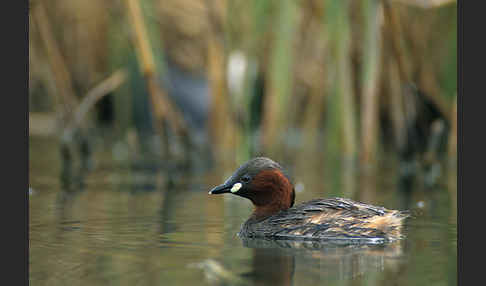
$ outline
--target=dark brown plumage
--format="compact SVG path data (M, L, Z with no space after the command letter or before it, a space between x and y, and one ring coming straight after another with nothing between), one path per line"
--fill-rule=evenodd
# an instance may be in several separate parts
M279 164L267 158L259 157L249 161L241 166L225 183L211 190L210 194L230 193L250 199L255 207L253 214L242 226L239 235L245 237L259 237L279 239L329 240L337 240L361 243L380 243L401 238L402 221L408 216L407 212L388 209L341 198L316 199L294 206L295 193L292 183Z

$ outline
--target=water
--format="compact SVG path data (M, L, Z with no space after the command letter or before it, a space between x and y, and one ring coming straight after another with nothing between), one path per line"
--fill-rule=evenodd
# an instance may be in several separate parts
M416 187L409 193L401 191L397 182L393 165L380 168L372 177L337 167L321 169L321 163L296 165L292 172L298 187L296 203L319 197L339 195L392 208L413 209L415 216L405 224L406 240L383 246L344 246L262 241L242 241L235 235L251 211L250 202L232 195L208 196L209 188L224 181L231 170L216 169L201 173L170 174L166 171L148 166L132 167L111 161L112 147L101 148L95 155L97 168L85 176L81 186L67 188L61 184L57 143L54 139L30 138L29 236L30 240L29 271L31 285L311 285L457 285L457 264L456 177L452 175L444 176L435 188Z

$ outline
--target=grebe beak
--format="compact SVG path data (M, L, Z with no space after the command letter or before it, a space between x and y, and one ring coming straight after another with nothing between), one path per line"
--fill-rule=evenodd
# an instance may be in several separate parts
M214 194L231 193L235 193L239 191L242 187L243 186L242 183L238 182L234 184L232 184L226 183L222 185L216 187L212 189L209 193L210 194Z
M229 185L223 184L218 186L217 186L210 190L209 193L210 194L217 194L230 193L230 191L232 187L232 185Z

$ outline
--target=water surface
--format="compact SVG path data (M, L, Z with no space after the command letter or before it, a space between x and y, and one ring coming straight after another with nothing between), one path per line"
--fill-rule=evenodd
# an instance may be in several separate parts
M84 176L78 183L67 186L60 181L60 164L56 139L30 137L29 252L30 285L314 285L457 285L457 259L456 178L453 172L446 173L435 187L425 188L418 184L405 192L398 183L394 164L384 165L371 175L355 170L350 171L345 168L300 164L291 171L298 188L296 204L313 198L339 195L391 208L414 210L414 217L407 221L404 231L407 238L396 243L379 246L344 246L319 244L258 241L243 241L235 235L252 210L250 202L235 196L210 196L206 193L211 187L224 181L232 169L215 168L210 170L179 172L148 163L123 163L112 161L113 147L100 148L95 155L95 169Z

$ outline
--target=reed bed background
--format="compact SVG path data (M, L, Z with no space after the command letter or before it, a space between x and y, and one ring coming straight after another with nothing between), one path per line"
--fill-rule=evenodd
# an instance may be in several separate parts
M384 153L405 162L413 160L423 163L445 160L455 162L456 155L457 65L457 10L455 1L383 0L311 0L305 1L281 0L108 0L104 1L84 0L30 0L29 83L30 134L60 136L66 163L77 153L88 153L94 137L107 133L128 151L112 153L121 161L128 154L149 153L151 157L181 161L196 157L231 165L240 163L253 156L262 155L285 161L330 156L375 167Z

